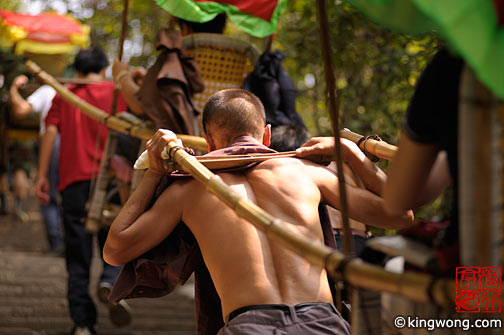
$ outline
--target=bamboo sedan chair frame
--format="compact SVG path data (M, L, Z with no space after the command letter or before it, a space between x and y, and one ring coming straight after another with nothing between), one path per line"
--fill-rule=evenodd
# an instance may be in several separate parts
M251 202L243 199L228 187L221 179L199 163L195 157L188 154L183 150L171 150L173 160L201 182L205 183L207 189L229 206L240 216L251 222L273 239L277 241L314 264L324 267L333 278L343 278L355 286L398 294L419 302L428 302L432 301L441 306L452 306L455 298L455 284L453 280L440 279L424 274L409 273L399 274L389 272L377 266L367 264L358 259L347 259L343 254L320 243L299 236L290 231L283 222L273 217ZM26 66L44 82L53 87L66 100L73 103L89 116L113 129L141 139L151 138L153 134L152 130L108 115L95 107L79 99L50 76L44 72L33 61ZM176 147L176 143L170 142L169 147Z

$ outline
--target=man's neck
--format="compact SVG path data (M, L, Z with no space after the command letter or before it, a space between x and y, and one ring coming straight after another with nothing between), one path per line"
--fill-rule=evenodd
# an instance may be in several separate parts
M94 73L89 73L86 75L80 75L78 76L79 78L97 82L105 80L102 74Z
M252 143L256 142L258 144L262 144L261 141L249 135L242 135L232 139L232 140L227 143L223 142L218 144L214 150L217 150L226 148L231 146L237 142Z

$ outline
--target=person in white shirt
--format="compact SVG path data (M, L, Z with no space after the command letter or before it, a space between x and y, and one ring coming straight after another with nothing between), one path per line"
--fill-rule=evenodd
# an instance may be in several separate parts
M59 141L59 135L54 145L50 162L49 177L51 186L49 192L50 199L48 204L41 204L40 207L44 223L51 252L61 256L64 250L64 246L60 223L60 211L57 186L58 182ZM52 101L56 92L50 85L43 85L39 88L25 100L19 93L19 88L28 82L28 78L23 74L15 78L10 88L10 100L14 115L19 118L23 118L32 113L36 113L40 114L40 134L44 134L45 126L44 121L46 116L52 105Z

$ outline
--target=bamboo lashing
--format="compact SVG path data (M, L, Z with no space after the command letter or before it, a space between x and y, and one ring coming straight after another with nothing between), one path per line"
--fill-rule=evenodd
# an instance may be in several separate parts
M40 80L46 84L54 88L62 98L76 106L85 114L110 128L136 138L144 140L148 140L153 136L155 131L141 124L136 124L108 114L102 110L92 105L81 99L58 82L50 75L45 72L35 63L31 61L27 61L25 65L33 74L37 75ZM176 136L183 141L184 145L204 152L208 150L206 141L201 137L181 134Z
M320 243L298 235L290 230L285 223L272 216L253 203L245 199L226 185L219 176L214 174L200 163L195 157L190 155L183 150L177 150L180 146L172 141L167 144L169 155L184 171L188 172L196 179L204 184L209 192L215 195L233 210L239 216L245 219L267 234L270 238L278 242L307 260L311 263L325 268L332 277L339 277L339 271L342 264L346 264L344 268L344 279L351 284L359 287L398 294L415 301L426 303L431 301L431 296L436 304L443 306L451 306L455 300L455 285L453 280L445 279L436 279L426 274L410 273L399 274L386 271L380 267L364 263L357 258L348 260L341 252L332 249Z
M397 150L396 146L389 144L383 141L378 141L373 139L369 139L360 143L360 149L364 151L374 155L381 159L392 160ZM340 136L356 143L357 144L361 138L365 137L353 132L346 128L340 130Z

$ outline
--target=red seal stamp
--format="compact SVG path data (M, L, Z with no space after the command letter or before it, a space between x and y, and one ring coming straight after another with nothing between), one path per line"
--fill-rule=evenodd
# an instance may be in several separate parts
M457 312L466 313L501 313L501 302L500 298L501 292L501 267L457 267L456 272L456 308Z

